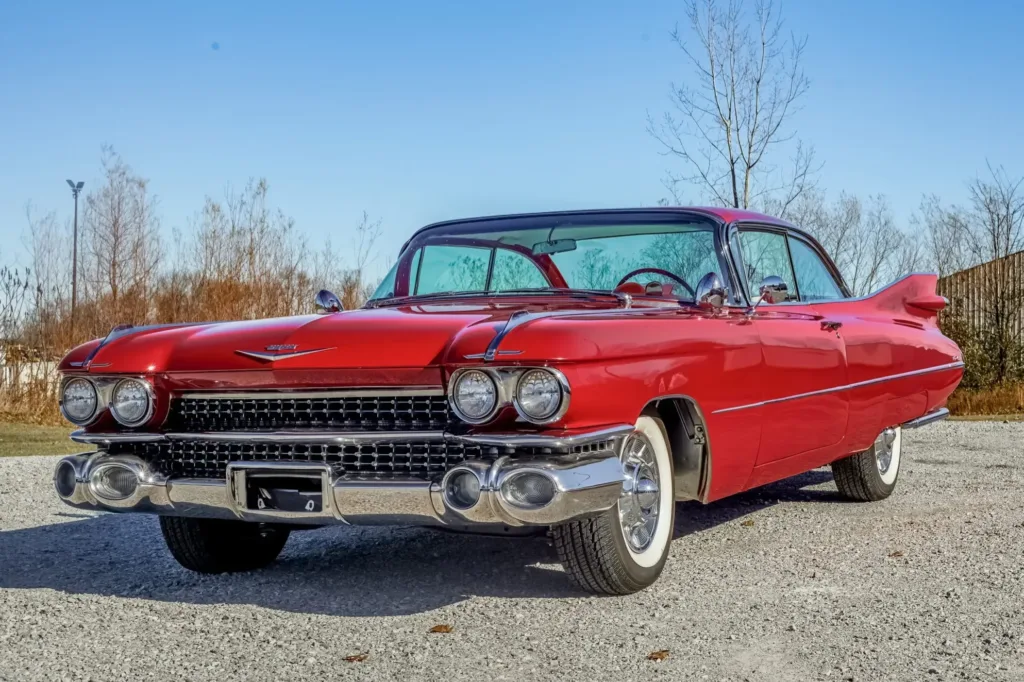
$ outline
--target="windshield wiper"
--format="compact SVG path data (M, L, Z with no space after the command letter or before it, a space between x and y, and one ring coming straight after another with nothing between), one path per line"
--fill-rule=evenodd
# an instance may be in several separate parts
M366 307L375 308L389 305L458 298L468 298L497 297L511 295L558 295L579 298L590 298L595 296L619 298L614 292L595 289L545 288L522 288L518 289L508 289L497 291L478 291L444 292L367 300Z

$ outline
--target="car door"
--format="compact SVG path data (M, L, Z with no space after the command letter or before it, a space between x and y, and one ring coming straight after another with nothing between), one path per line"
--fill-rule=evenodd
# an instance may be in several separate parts
M847 382L847 368L842 331L815 310L810 301L802 299L799 278L795 273L786 230L764 227L747 227L739 230L742 276L746 280L748 294L753 302L758 296L759 283L768 276L779 276L789 286L786 301L776 303L762 302L753 310L752 320L761 341L764 365L760 378L761 386L762 435L757 458L758 466L840 443L845 435L848 418L848 399L841 389Z

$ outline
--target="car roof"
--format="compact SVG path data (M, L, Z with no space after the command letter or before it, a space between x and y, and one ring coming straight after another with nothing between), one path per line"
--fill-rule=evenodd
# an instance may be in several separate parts
M447 220L429 224L415 231L408 241L412 241L417 236L423 232L437 228L484 221L493 221L523 218L566 217L571 216L649 213L665 213L698 214L724 223L745 222L764 224L785 228L799 229L786 221L756 212L740 209L713 207L658 206L654 207L597 209L590 209L542 212L532 212L484 216Z

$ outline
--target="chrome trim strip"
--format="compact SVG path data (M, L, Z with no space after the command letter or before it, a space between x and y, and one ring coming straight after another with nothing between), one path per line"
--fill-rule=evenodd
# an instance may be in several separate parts
M945 419L949 417L949 410L944 407L928 413L920 417L902 424L902 428L907 429L912 429L922 427Z
M158 442L172 440L206 440L224 442L239 441L355 445L372 443L421 442L441 442L445 440L502 447L538 447L561 448L624 436L633 430L633 426L623 424L587 432L559 435L516 433L472 434L457 435L440 431L416 432L337 432L295 431L255 432L142 433L138 432L114 433L89 433L79 430L71 433L71 439L76 442L99 445L106 445L123 442Z
M789 401L819 395L843 391L899 379L952 369L965 367L963 362L954 362L943 365L877 378L840 386L817 390L799 394L743 405L715 410L713 414L725 413Z
M497 355L505 356L518 355L523 353L525 351L519 350L498 350ZM463 355L464 359L483 359L486 357L486 353L476 353L472 354Z
M635 315L642 316L661 311L665 308L680 309L686 305L693 305L686 301L681 300L669 302L664 306L613 308L562 310L553 310L530 313L524 310L516 311L508 320L505 325L493 338L483 356L485 362L493 361L497 355L504 352L497 349L510 332L517 328L538 320L557 317L574 317Z
M444 440L444 433L440 431L418 432L354 432L308 431L242 432L229 432L165 433L166 440L199 440L225 442L252 442L357 445L372 443L427 442L439 442Z
M452 440L484 445L490 445L502 447L538 447L565 448L587 443L623 437L635 430L633 425L622 424L622 425L604 428L593 431L573 434L559 435L527 434L522 433L504 434L497 433L491 434L469 434L448 436Z
M165 435L157 433L141 433L137 432L113 433L87 433L83 430L77 430L71 433L70 437L72 441L81 443L101 445L109 445L113 443L126 442L155 442L165 440Z
M498 347L504 338L519 324L517 320L531 317L530 313L525 310L519 310L512 313L501 330L497 333L488 346L484 354L484 360L489 362L494 360L498 351Z
M300 351L283 353L275 352L257 351L235 350L235 353L247 357L266 362L272 362L279 360L295 358L317 353L336 349L336 347L331 347L327 348L323 348Z
M280 389L254 390L242 392L218 392L188 391L177 395L176 397L186 399L235 399L239 400L252 399L317 399L371 397L388 397L445 396L444 388L440 387L409 388L405 387L372 387L368 388L320 390Z

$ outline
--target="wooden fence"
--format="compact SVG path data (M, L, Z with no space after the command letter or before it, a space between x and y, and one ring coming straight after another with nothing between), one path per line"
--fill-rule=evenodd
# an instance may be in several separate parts
M974 330L986 330L1003 323L1011 338L1024 345L1024 250L953 274L938 280L938 293L946 297L951 303L942 316L951 316L961 320Z

